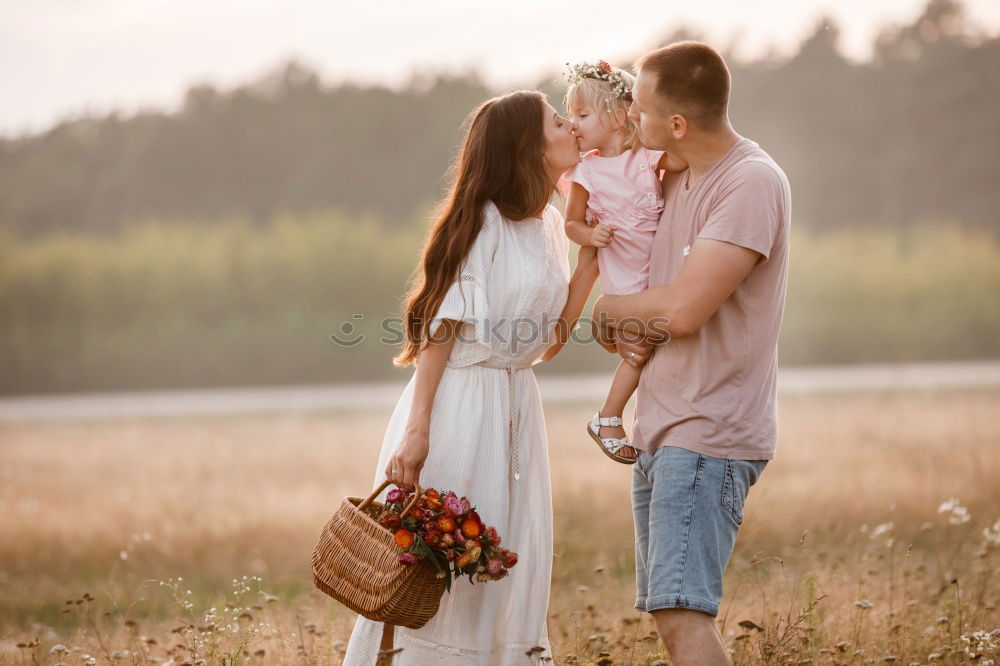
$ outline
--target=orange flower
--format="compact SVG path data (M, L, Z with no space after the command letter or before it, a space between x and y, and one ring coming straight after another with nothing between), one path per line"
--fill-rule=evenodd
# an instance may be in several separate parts
M424 496L428 507L435 509L440 509L442 505L441 497L439 492L432 488L428 488L425 492Z
M472 549L466 552L458 558L456 565L458 568L462 568L477 561L481 554L481 549L478 547L473 547Z
M408 548L412 546L415 540L413 533L406 529L400 529L395 534L394 539L396 544L401 548Z
M456 527L455 522L451 517L445 516L441 516L437 521L437 526L440 531L445 533L449 533L454 531Z
M381 517L379 522L385 527L389 529L398 529L401 524L401 519L399 514L395 513L386 513Z
M474 538L480 536L481 532L481 526L479 521L478 521L471 518L464 520L461 526L461 530L464 535L469 538Z

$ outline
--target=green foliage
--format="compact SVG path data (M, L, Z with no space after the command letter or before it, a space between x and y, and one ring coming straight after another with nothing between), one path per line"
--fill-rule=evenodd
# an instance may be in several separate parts
M401 375L390 363L400 345L382 326L386 318L399 317L402 300L426 230L426 222L386 225L329 212L300 217L282 216L262 228L245 220L151 221L135 225L116 238L98 238L59 234L34 241L0 235L0 389L5 393L220 385L300 383L381 379ZM993 234L953 223L915 225L902 231L859 227L820 232L793 227L788 294L779 357L783 364L1000 357L1000 243ZM543 371L596 372L614 369L614 358L593 344L571 343ZM358 345L341 347L329 338L347 323L366 338Z
M835 362L878 362L995 357L1000 353L1000 302L995 298L1000 289L1000 244L996 236L957 224L927 224L891 231L875 228L849 228L830 233L799 231L792 239L788 293L779 354L784 363Z
M144 222L113 238L83 238L59 234L36 241L0 240L0 320L0 391L28 391L131 388L171 385L203 386L265 382L329 381L331 373L360 378L386 363L388 348L372 343L357 347L338 347L328 337L348 322L371 339L380 337L379 320L396 315L424 233L424 226L387 229L368 220L350 220L333 213L318 213L298 219L282 216L261 230L245 220ZM353 320L353 313L365 314L365 320Z

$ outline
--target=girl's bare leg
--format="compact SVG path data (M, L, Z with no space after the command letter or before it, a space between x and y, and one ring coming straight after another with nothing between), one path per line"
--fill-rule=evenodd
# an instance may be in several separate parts
M621 417L628 401L637 388L643 367L634 367L623 360L617 368L605 403L600 412L601 417L616 416ZM601 426L599 432L600 437L624 438L627 434L623 426ZM635 458L637 454L632 447L624 447L618 451L618 455L628 458Z

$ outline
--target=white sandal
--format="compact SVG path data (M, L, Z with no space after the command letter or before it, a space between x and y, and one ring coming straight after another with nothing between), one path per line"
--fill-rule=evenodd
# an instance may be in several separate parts
M618 462L629 465L634 464L638 458L625 457L617 454L623 447L631 446L627 437L623 438L602 438L599 434L599 430L601 426L621 426L623 422L622 418L617 416L605 417L601 417L598 411L587 425L587 432L597 443L602 451L609 457Z

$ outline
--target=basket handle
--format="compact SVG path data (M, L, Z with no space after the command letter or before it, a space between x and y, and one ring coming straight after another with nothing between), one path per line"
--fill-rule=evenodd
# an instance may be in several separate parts
M361 504L357 506L357 510L361 511L371 504L371 503L385 488L389 486L391 482L387 479L372 492ZM409 503L400 514L401 518L406 516L415 505L422 493L422 487L416 482L415 487L416 492Z

